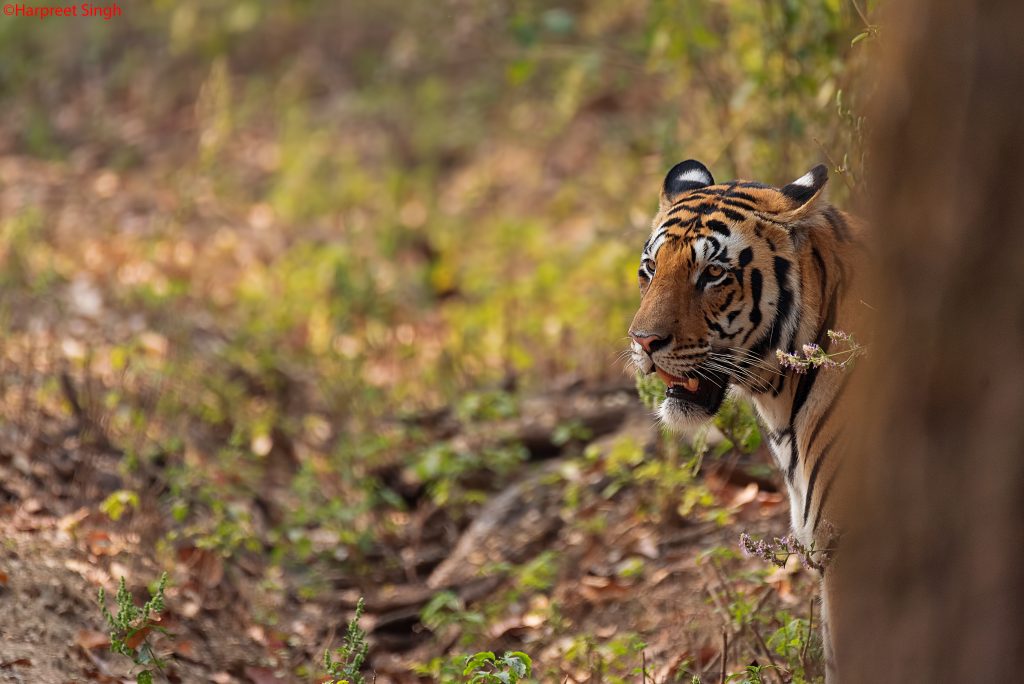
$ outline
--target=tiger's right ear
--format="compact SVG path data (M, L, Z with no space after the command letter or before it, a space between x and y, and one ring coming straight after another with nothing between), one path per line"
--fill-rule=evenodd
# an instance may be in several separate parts
M660 198L660 204L662 211L669 206L682 194L689 191L714 184L714 180L708 169L701 163L695 160L686 160L674 166L668 173L664 181Z
M825 186L828 180L828 168L822 164L818 164L801 177L781 188L780 191L789 201L791 208L784 212L780 212L781 221L792 222L812 214L821 203L819 200L823 198Z

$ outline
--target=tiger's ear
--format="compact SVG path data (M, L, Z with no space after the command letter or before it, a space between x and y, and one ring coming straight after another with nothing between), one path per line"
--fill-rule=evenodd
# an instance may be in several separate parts
M664 179L660 200L661 209L665 209L677 198L685 192L714 184L714 180L708 169L701 163L695 160L687 160L675 165L669 172Z
M824 195L824 189L828 179L828 169L824 164L818 164L798 179L781 188L780 192L790 201L790 207L780 213L780 219L787 222L796 221L813 213L820 200Z

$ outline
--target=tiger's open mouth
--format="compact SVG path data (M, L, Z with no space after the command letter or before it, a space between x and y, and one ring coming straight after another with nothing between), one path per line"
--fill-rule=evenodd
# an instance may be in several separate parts
M724 399L729 378L727 374L707 370L703 370L701 377L691 373L681 377L673 375L655 366L655 371L667 386L666 395L667 399L686 405L698 407L711 415L716 414Z

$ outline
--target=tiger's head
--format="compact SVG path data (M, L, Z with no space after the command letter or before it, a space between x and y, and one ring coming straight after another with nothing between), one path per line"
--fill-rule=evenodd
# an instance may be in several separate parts
M658 414L668 427L679 428L708 420L719 410L730 383L756 393L769 390L769 354L779 347L792 347L801 309L800 257L808 226L823 209L821 201L828 170L821 164L781 189L743 180L716 185L706 166L690 159L674 166L665 178L651 235L643 248L638 275L642 300L629 328L632 361L640 374L656 372L668 387Z

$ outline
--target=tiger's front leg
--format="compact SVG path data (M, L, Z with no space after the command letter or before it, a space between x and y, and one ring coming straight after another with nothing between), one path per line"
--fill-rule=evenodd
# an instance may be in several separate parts
M841 567L834 556L824 569L821 581L821 633L822 637L826 684L840 684L839 667L841 660L837 658L836 643L843 643L837 637L837 630L839 622L836 618L840 613L841 594L840 590L841 578Z

